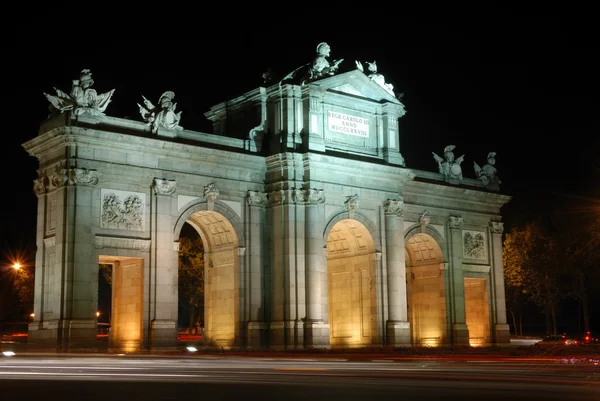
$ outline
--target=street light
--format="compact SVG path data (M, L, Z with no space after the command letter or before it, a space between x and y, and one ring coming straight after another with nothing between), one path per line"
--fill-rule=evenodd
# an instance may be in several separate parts
M19 270L21 267L22 266L18 263L14 263L12 267L16 270Z

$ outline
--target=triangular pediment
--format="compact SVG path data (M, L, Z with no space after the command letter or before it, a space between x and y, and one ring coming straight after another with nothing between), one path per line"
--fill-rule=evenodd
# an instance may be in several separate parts
M310 85L319 87L322 90L330 92L349 95L379 102L389 102L398 104L402 104L397 98L367 76L362 72L358 70L354 70L311 82Z

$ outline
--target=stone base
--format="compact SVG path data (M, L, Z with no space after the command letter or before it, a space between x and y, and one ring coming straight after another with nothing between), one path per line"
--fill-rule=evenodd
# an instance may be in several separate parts
M507 324L496 324L495 327L495 345L510 345L510 326Z
M41 322L37 320L29 324L28 331L28 348L43 348L52 349L57 351L84 350L95 350L99 348L97 337L97 327L96 320L90 319L80 319L78 320L54 320Z
M177 349L177 323L173 320L154 320L151 322L150 341L150 346L151 350Z
M385 161L392 165L396 165L405 166L405 161L402 155L398 151L385 149L383 151L383 157Z
M269 340L270 348L274 350L280 350L301 349L304 345L304 325L302 321L276 321L269 324Z
M304 321L304 348L310 349L313 348L327 349L331 348L330 341L330 326L322 321Z
M394 347L409 347L412 345L410 327L410 322L406 321L387 321L386 327L387 333L387 345Z
M247 346L250 348L260 348L267 347L269 343L269 324L266 322L254 322L252 321L248 323L247 334Z
M464 323L455 323L452 328L453 332L452 338L453 340L451 345L460 346L470 346L469 337L469 333L467 325Z

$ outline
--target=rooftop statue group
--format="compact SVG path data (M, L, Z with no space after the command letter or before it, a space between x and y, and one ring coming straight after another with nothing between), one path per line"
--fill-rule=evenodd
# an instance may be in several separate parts
M91 115L105 117L104 113L111 100L114 89L100 95L91 87L94 83L90 69L83 69L80 74L79 78L72 81L71 91L67 93L55 88L56 95L44 94L54 109L60 112L70 111L75 117L87 113ZM173 102L175 95L173 91L166 91L160 97L156 106L142 95L144 106L137 104L142 118L147 125L151 127L152 132L157 132L159 128L170 130L183 130L179 124L182 112L176 112L177 104ZM305 71L300 84L305 84L320 78L333 75L337 72L344 59L337 59L331 63L327 60L330 56L331 48L327 43L323 42L316 47L316 55L312 62L299 67L283 78L280 84L289 80L293 80L300 71ZM438 164L439 171L448 183L459 183L463 178L461 164L464 159L464 155L455 159L453 151L456 146L448 145L444 150L444 159L432 151L433 156ZM474 168L477 178L488 188L497 190L500 183L495 166L495 152L490 152L487 157L487 163L481 167L474 161ZM377 71L377 63L373 62L366 62L369 73L368 77L396 98L392 83L386 83L384 76ZM361 62L355 60L356 68L364 74L364 68ZM266 82L271 79L270 71L262 75ZM399 93L398 98L403 95Z
M434 158L438 164L439 172L443 175L445 180L450 183L457 183L463 179L461 164L463 162L465 154L455 159L454 153L455 145L447 145L444 150L444 158L441 157L434 152L432 152ZM494 168L496 152L490 152L487 157L487 163L482 168L474 161L474 170L477 177L485 186L491 189L498 189L499 185L501 182L498 177L496 168Z
M313 60L309 63L297 68L285 76L280 83L292 81L301 71L305 71L299 84L303 85L321 78L334 75L338 72L340 65L345 59L337 59L331 62L328 59L331 53L331 47L325 42L320 42L316 48L316 54ZM378 73L376 61L371 62L366 62L369 73L367 76L394 97L397 97L393 90L394 86L390 83L385 83L385 77L380 73ZM269 82L272 77L270 69L262 75L265 82ZM360 71L365 73L363 65L360 61L355 61L356 68ZM403 96L399 93L398 98Z
M70 111L75 116L79 116L85 113L95 116L105 117L105 111L110 102L115 89L102 94L97 94L96 90L92 88L93 83L92 74L88 68L81 71L79 79L73 80L71 92L67 93L55 88L56 95L44 94L54 109L60 112ZM138 104L140 113L144 121L151 127L154 133L160 128L171 130L175 129L179 130L183 129L179 124L181 117L181 112L175 112L176 108L176 103L172 102L175 95L173 91L167 91L160 96L157 107L143 96L145 108Z
M86 113L97 116L104 116L104 112L111 101L114 89L102 94L97 94L96 90L91 87L94 83L90 69L85 69L81 71L79 79L72 80L72 87L71 92L67 93L55 88L56 95L44 94L53 107L62 112L69 110L76 116Z

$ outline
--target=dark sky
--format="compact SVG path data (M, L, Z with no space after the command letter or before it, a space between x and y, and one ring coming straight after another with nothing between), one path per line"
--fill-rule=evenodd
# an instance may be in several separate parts
M513 11L488 5L472 9L439 10L433 17L427 5L412 15L398 2L399 10L373 5L321 8L315 3L289 4L295 11L285 11L281 2L276 11L263 4L261 10L242 10L228 3L225 9L189 11L167 6L140 14L111 11L100 3L86 9L65 7L50 12L41 8L5 17L5 86L4 143L5 203L1 213L0 245L5 252L33 245L37 202L32 190L38 163L23 150L22 143L36 136L39 123L47 116L48 104L42 92L53 93L53 87L68 91L81 69L91 68L98 93L116 89L107 115L140 119L136 103L144 96L155 102L163 91L174 90L183 128L207 132L211 128L202 114L212 105L239 95L262 84L261 74L270 67L278 78L312 59L317 44L325 40L331 47L331 59L345 58L343 65L354 65L354 60L377 61L379 70L403 97L407 113L400 121L401 151L409 168L437 171L431 152L442 154L445 146L454 143L456 157L464 153L463 175L474 178L473 161L484 165L487 153L495 150L502 192L515 197L504 210L507 224L549 207L554 200L589 189L592 177L598 189L600 180L589 172L592 161L599 165L600 143L600 85L596 26L590 10L577 10L576 17L568 17L568 11L558 9L554 16L519 16Z

